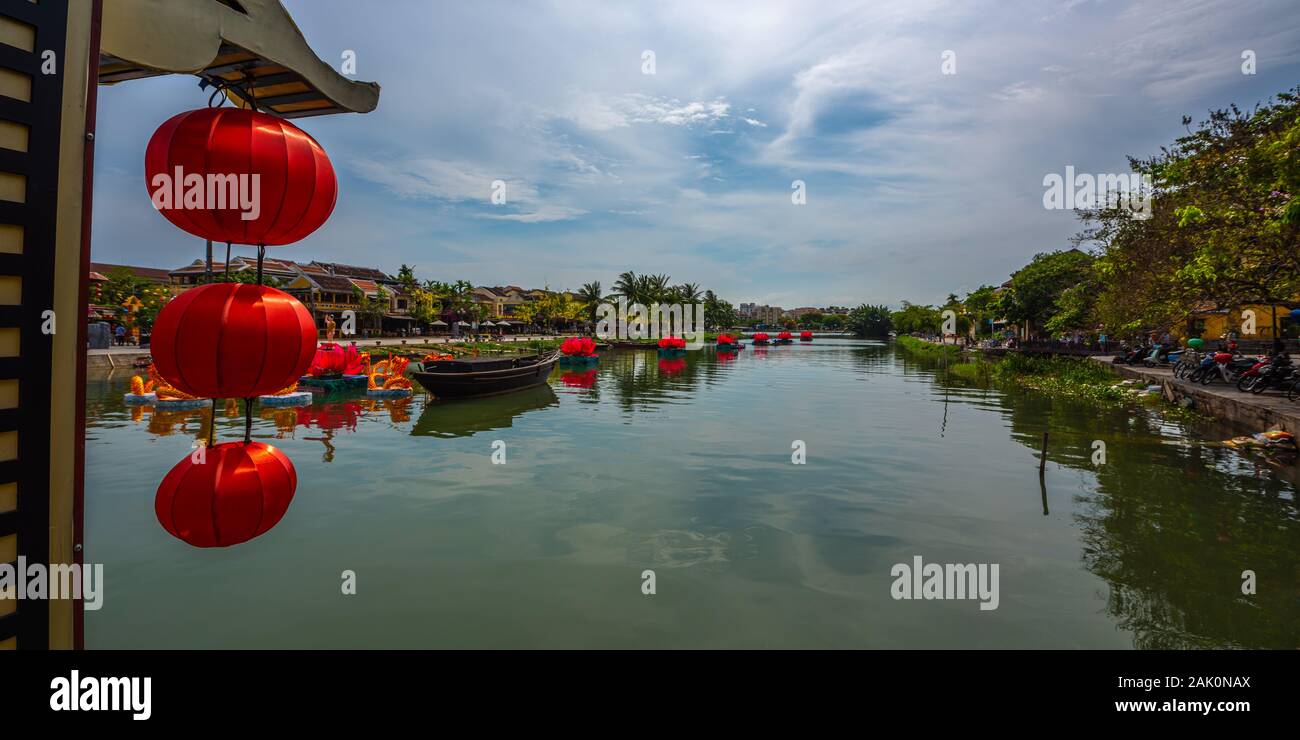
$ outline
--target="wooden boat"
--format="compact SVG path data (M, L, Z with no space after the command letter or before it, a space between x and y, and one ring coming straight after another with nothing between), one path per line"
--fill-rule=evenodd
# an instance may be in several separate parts
M651 342L623 341L625 342L612 342L611 345L614 349L627 350L654 350L658 349L658 344Z
M424 363L421 370L408 373L409 377L437 398L456 398L499 394L543 384L562 355L556 350L546 354L512 357L470 358Z

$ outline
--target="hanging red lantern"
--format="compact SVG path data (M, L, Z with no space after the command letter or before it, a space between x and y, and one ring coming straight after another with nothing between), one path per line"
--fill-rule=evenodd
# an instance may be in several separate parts
M153 327L151 350L158 373L179 390L198 398L245 398L273 394L298 381L309 368L316 351L317 330L308 309L290 295L271 287L221 282L193 288L174 298L160 313Z
M260 112L235 108L206 108L182 113L165 122L154 134L147 147L145 161L146 184L155 207L176 226L200 238L246 245L284 245L299 241L318 229L329 217L335 205L338 187L335 171L323 148L309 135L285 120Z
M197 451L173 467L160 484L155 500L155 510L158 520L166 531L189 544L201 548L227 547L248 541L267 532L281 520L293 499L297 482L296 472L290 460L278 449L265 444L236 442L223 444Z

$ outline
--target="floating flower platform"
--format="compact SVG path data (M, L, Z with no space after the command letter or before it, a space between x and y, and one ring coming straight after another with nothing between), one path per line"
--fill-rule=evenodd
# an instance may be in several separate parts
M577 367L588 367L599 363L599 355L574 355L572 356L562 356L559 361L560 366Z
M372 397L397 398L404 398L409 396L413 393L411 388L400 388L379 388L367 389L366 395Z
M163 410L180 410L200 408L211 403L211 399L201 399L197 398L177 399L160 399L155 404L155 408Z
M125 405L154 405L157 401L157 394L152 392L150 393L137 394L131 393L124 394L123 400Z
M309 391L299 391L282 395L268 395L260 396L258 400L262 405L269 406L298 406L310 404L313 400L313 394Z
M321 377L305 376L300 379L299 384L308 387L322 389L325 393L368 387L368 375L344 375L343 376Z
M723 353L736 352L744 349L746 346L738 343L732 343L728 344L716 344L716 350Z
M684 357L687 353L687 349L677 348L658 348L658 354L660 358L677 358Z
M780 345L788 345L793 344L793 339L775 339L777 340L772 340L771 344Z

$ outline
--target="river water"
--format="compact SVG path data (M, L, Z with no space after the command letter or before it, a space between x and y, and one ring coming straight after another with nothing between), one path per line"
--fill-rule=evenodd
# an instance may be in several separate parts
M207 430L209 410L166 413L122 405L131 373L91 376L87 404L86 561L104 564L103 609L86 613L86 646L93 648L381 647L1096 648L1300 647L1300 527L1294 470L1219 446L1219 440L1247 431L1209 422L1170 422L1142 408L1103 409L1017 387L981 387L878 341L822 340L719 357L711 349L663 363L651 352L608 352L594 373L556 372L547 387L480 400L382 402L353 393L295 410L258 409L253 435L284 450L298 470L298 491L283 521L258 539L227 549L198 550L172 537L157 522L152 501L160 480ZM997 566L997 609L990 599L895 599L897 564L911 565L921 563ZM219 442L243 438L242 409L218 408ZM1037 453L1044 429L1050 431L1049 463L1040 484ZM343 572L355 573L355 595L343 594ZM1107 445L1104 465L1092 461L1097 439ZM1243 594L1243 572L1253 570L1254 594Z

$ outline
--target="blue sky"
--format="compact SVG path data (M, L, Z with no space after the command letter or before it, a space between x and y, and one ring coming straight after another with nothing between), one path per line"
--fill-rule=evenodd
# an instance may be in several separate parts
M286 0L287 6L322 59L339 65L344 50L356 51L358 77L384 86L377 112L300 121L329 153L340 175L340 201L330 223L299 244L271 249L273 256L375 265L394 273L402 262L415 265L420 278L572 289L594 279L608 287L621 271L663 273L713 289L733 303L755 301L788 307L939 301L947 294L999 283L1037 252L1065 248L1080 226L1072 213L1042 208L1043 177L1072 165L1081 173L1126 172L1128 155L1148 156L1183 132L1181 118L1233 103L1248 107L1300 82L1300 15L1293 0L1043 1L890 2L669 0L656 2L435 2L416 0ZM101 89L96 171L94 260L171 268L202 256L203 243L177 230L152 209L143 182L143 151L152 130L178 111L207 105L195 78L176 76ZM506 181L506 205L491 204L492 181ZM1257 75L1242 75L1242 51L1256 53ZM956 75L940 74L943 51L955 51ZM790 203L794 179L807 185L806 205ZM655 75L642 74L645 50L655 53Z

